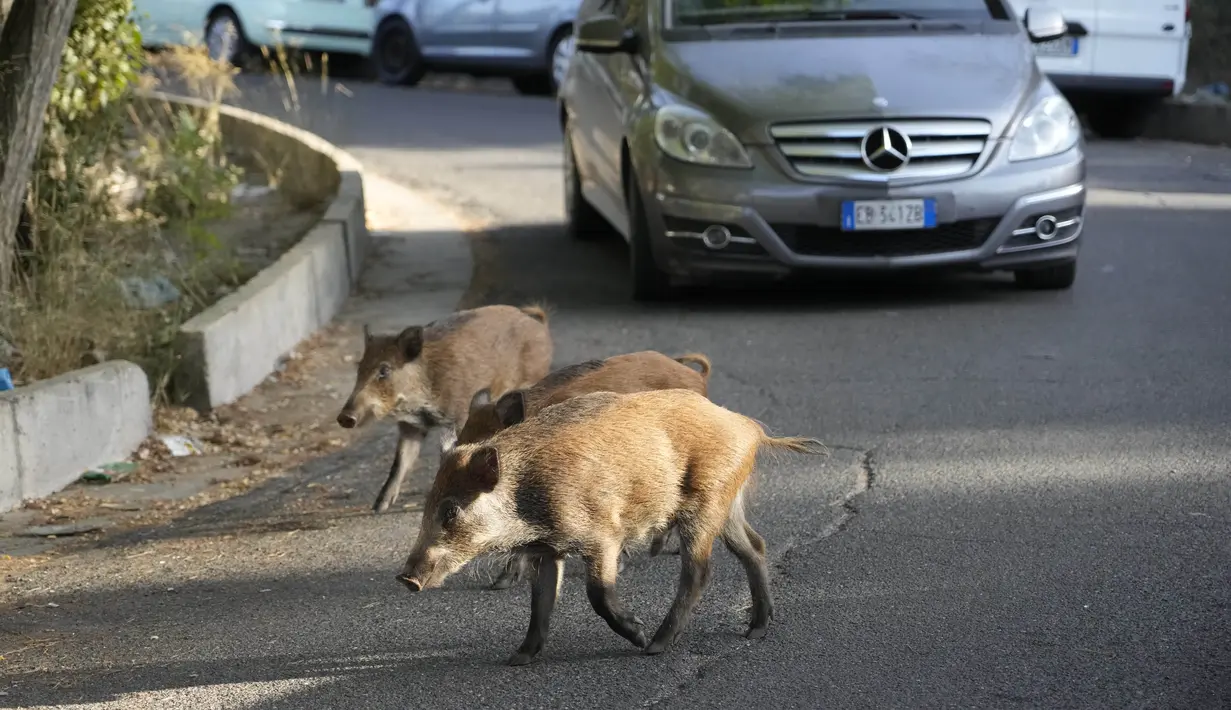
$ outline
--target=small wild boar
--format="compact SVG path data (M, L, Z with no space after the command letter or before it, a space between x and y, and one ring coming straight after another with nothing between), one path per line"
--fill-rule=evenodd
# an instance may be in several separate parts
M374 506L375 513L385 512L396 499L405 476L418 458L426 433L435 426L445 430L444 439L452 439L457 429L465 425L472 398L481 390L499 394L535 383L549 372L554 351L546 312L538 306L494 305L456 312L425 325L409 326L396 335L373 335L365 325L365 345L357 367L355 388L337 416L338 425L351 429L391 415L398 419L399 440L393 465Z
M564 556L575 553L585 561L587 596L593 608L615 632L650 654L663 653L685 626L709 581L712 546L717 537L742 562L753 599L747 638L764 637L773 612L763 540L744 519L745 490L761 447L817 454L827 451L817 439L768 436L757 421L722 407L691 390L667 389L623 394L602 392L581 395L549 407L480 443L458 445L443 456L440 469L426 499L420 530L398 579L413 592L436 587L474 558L485 553L534 552L538 557L531 595L531 621L520 648L508 661L511 666L530 663L543 648L562 577ZM617 563L621 550L671 526L680 532L682 572L674 604L648 645L641 621L621 603L616 593Z
M479 442L545 408L581 394L602 391L622 393L674 388L689 389L707 397L708 378L712 367L709 359L703 354L691 353L672 358L660 352L647 350L585 361L557 369L529 387L509 391L492 403L490 392L480 391L472 401L466 425L460 428L455 441L450 441L449 445ZM696 364L699 370L688 367L689 363Z
M474 399L466 422L455 439L442 442L444 451L457 444L477 443L545 408L581 394L602 391L622 393L671 388L689 389L707 397L708 378L712 368L710 360L701 353L690 353L673 358L656 351L640 351L606 358L590 360L557 369L530 387L507 392L493 403L486 391L479 392ZM533 556L515 555L510 557L502 573L491 585L491 589L507 589L529 571L533 562ZM662 550L670 529L656 535L650 545L650 555L657 555ZM688 367L689 363L697 365L699 370Z

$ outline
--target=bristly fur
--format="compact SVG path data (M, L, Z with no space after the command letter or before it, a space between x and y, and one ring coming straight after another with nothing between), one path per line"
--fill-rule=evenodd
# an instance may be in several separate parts
M382 418L395 418L400 421L398 449L391 470L373 508L382 513L396 500L403 480L418 458L424 437L430 430L448 426L459 431L465 426L473 397L484 389L495 399L510 390L529 386L549 373L553 355L553 345L543 309L498 304L453 312L422 326L410 326L395 334L377 335L365 328L364 350L356 369L355 385L338 418L339 425L353 427Z
M766 452L772 458L776 460L786 451L814 455L831 456L831 451L824 443L817 439L808 437L775 437L767 424L754 417L741 415L754 422L762 428L764 438L761 444L761 450Z
M535 554L541 562L531 581L537 606L524 642L509 663L524 664L541 651L565 556L578 555L586 562L586 594L594 609L614 631L649 654L664 652L687 623L706 586L714 543L719 540L739 559L747 577L753 601L747 638L763 638L773 615L765 541L745 519L746 492L761 448L816 455L827 450L820 441L806 437L769 437L761 423L711 402L705 395L682 387L621 393L605 390L580 394L549 406L479 442L460 444L443 458L424 509L442 511L425 517L399 578L414 591L434 588L479 555L512 561L508 553ZM616 583L621 555L671 527L680 534L681 577L672 608L652 639L647 641L642 624L619 600Z

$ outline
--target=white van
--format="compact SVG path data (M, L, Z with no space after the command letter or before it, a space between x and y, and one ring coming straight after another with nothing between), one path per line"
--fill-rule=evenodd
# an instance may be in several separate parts
M1062 39L1035 46L1039 66L1086 117L1094 131L1106 137L1132 138L1141 132L1150 113L1160 101L1181 93L1185 82L1191 33L1190 0L1048 0L1047 4L1060 10L1070 25L1070 34ZM1024 15L1026 0L1010 0L1019 16Z

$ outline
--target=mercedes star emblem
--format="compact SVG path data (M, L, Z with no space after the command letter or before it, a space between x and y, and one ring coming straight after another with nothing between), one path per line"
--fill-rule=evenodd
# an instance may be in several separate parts
M900 169L908 163L911 142L908 136L890 126L881 126L872 130L863 138L861 146L861 156L865 165L876 172L889 172Z

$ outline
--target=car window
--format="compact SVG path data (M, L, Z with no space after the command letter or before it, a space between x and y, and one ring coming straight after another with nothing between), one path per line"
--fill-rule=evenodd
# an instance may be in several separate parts
M670 4L670 22L675 27L750 22L794 22L893 20L1009 20L1012 16L1001 0L725 0L667 0Z

